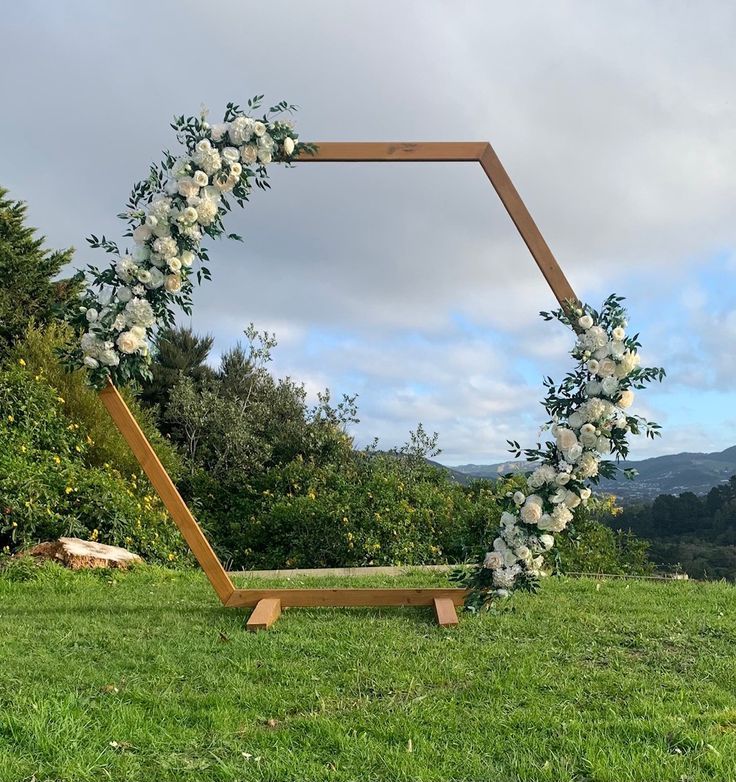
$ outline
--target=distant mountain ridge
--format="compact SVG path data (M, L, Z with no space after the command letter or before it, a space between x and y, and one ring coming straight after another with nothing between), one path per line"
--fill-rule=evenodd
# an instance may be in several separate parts
M616 495L624 503L653 500L660 494L680 494L688 491L698 494L705 494L714 486L726 481L736 473L736 445L719 452L707 453L694 453L688 452L620 463L620 467L633 467L640 473L632 482L623 478L613 481L603 479L599 489ZM468 464L446 467L457 481L465 484L477 478L494 479L509 472L533 470L533 464L522 461L508 461L489 465Z

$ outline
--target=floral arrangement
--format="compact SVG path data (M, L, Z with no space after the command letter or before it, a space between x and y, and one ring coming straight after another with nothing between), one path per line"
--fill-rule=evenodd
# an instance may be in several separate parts
M114 241L92 235L87 241L94 248L101 248L113 256L110 265L102 270L91 266L77 278L89 282L78 308L68 317L81 335L80 342L64 351L62 357L68 368L87 367L90 382L98 388L109 378L119 384L150 378L150 340L157 325L171 326L174 321L172 305L179 305L188 315L191 311L192 279L210 279L207 250L200 244L205 236L216 238L224 235L223 215L231 209L230 198L243 207L254 187L269 188L267 166L273 162L289 162L301 152L314 152L314 147L301 143L291 123L274 117L296 109L285 101L273 106L260 119L250 115L260 108L263 95L249 99L246 111L228 102L222 123L209 125L206 109L197 117L176 117L172 125L184 150L176 157L167 151L161 164L151 166L148 178L134 185L126 211L118 216L129 224L125 235L133 239L134 249L122 251ZM243 240L235 234L226 234L229 239Z
M626 458L628 451L628 435L644 433L651 439L660 434L660 425L628 412L634 400L635 390L666 375L662 368L644 368L640 366L638 335L627 336L627 315L620 296L610 295L599 312L573 302L554 312L541 312L546 321L555 319L572 328L578 336L571 353L577 364L558 386L549 376L544 382L547 392L542 404L550 417L541 431L550 431L552 438L533 449L522 449L517 442L508 440L512 454L539 464L526 478L525 488L509 494L496 537L476 568L458 573L455 578L470 589L466 605L474 609L490 605L495 598L508 596L513 589L537 590L540 576L545 575L545 556L555 545L554 533L562 533L574 519L577 508L585 505L600 477L615 478L619 470L615 462L604 457ZM635 471L627 468L625 476L633 479Z

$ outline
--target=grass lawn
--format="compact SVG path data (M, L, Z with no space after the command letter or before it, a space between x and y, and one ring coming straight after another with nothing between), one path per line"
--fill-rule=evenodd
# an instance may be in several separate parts
M245 611L221 608L201 574L144 568L123 575L106 572L73 574L48 565L36 581L16 582L0 578L0 780L118 781L245 780L296 781L506 780L687 782L736 779L736 588L724 584L595 582L591 580L547 580L539 596L518 596L510 608L483 616L462 615L459 629L436 628L429 609L290 609L268 633L245 633ZM445 584L441 575L350 581L348 586ZM304 579L288 584L335 585L335 581Z

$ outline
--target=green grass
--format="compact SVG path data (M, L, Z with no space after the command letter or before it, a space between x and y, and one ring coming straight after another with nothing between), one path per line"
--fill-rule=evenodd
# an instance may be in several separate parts
M219 607L202 575L143 568L127 575L73 574L48 566L37 580L19 583L0 578L0 781L51 780L219 781L478 780L657 782L736 780L736 588L725 584L596 582L588 580L547 580L539 596L515 597L512 608L484 616L462 616L459 629L436 628L429 609L292 609L267 633L245 633L245 612ZM370 581L374 584L443 584L442 577L424 575Z

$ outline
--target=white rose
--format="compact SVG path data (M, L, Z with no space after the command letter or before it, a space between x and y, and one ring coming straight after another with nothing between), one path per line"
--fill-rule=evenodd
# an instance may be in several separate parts
M574 508L578 506L581 502L579 495L572 491L568 490L565 495L564 504L569 508Z
M612 336L614 340L618 341L622 341L625 337L625 329L619 326L612 330Z
M583 502L587 501L590 497L592 493L592 489L585 487L587 488L582 488L579 493L580 497Z
M126 319L123 313L119 313L115 318L112 324L112 330L118 332L124 330L126 326Z
M591 359L587 364L588 371L593 374L597 374L599 370L599 361L596 359Z
M184 250L180 256L183 266L187 267L191 267L194 259L194 256L192 252L188 250Z
M150 270L150 279L147 285L150 289L155 289L159 287L163 284L164 276L158 268L155 267Z
M593 318L587 314L579 318L578 323L579 326L584 329L590 329L593 325Z
M184 177L178 181L178 193L185 198L198 195L200 187L192 177Z
M229 127L229 123L216 123L211 126L211 132L212 138L216 141L220 141L225 135L228 131Z
M94 308L90 308L86 310L85 316L88 322L92 323L97 320L99 315L98 311Z
M116 343L121 352L128 354L131 354L137 351L139 346L139 340L132 331L124 331L118 337Z
M486 553L483 563L483 568L495 570L502 567L504 559L502 554L496 551L492 551Z
M614 377L605 377L601 383L602 390L604 394L608 396L612 396L618 389L618 380Z
M619 408L624 409L631 407L634 399L634 392L628 389L621 392L619 396L617 404Z
M133 240L137 243L143 243L147 241L151 238L152 234L151 229L144 225L139 225L133 232L132 236Z
M173 293L177 293L181 288L181 276L174 274L170 275L167 275L164 280L164 287L168 292Z
M553 511L551 515L554 524L549 528L554 531L562 531L573 518L573 514L565 504L558 504Z
M583 452L583 448L580 444L576 444L566 452L566 458L569 462L574 463L580 458Z
M528 524L537 524L542 516L542 509L541 504L537 504L536 502L530 502L529 498L521 509L520 514L523 521Z
M572 430L565 428L559 428L556 435L557 446L564 452L569 450L578 442L575 434Z
M145 269L139 269L137 273L137 278L140 282L145 284L151 282L151 272Z
M590 423L585 423L581 428L581 434L586 434L595 433L596 429L594 425Z
M233 162L230 166L230 176L236 179L239 179L242 173L242 165L238 162Z
M558 504L565 501L566 491L563 487L559 487L554 494L549 497L550 502L554 504Z
M288 137L283 140L283 151L286 156L290 156L293 154L295 147L295 143L293 139Z
M235 147L230 146L222 149L221 154L224 159L228 162L231 163L238 161L240 155L240 151Z
M255 163L257 159L258 151L256 146L251 144L246 144L240 150L242 162L247 165L251 165Z
M600 361L598 373L601 377L606 377L611 376L614 374L616 367L616 363L610 358L605 358Z
M127 303L132 297L132 293L130 289L126 287L122 286L116 290L116 296L119 301L123 303Z
M545 550L551 549L554 545L554 536L547 534L543 534L539 536L539 540Z
M500 520L502 525L507 526L512 526L516 524L517 520L516 516L508 512L503 512Z
M597 442L597 437L594 430L592 433L581 434L580 439L582 446L590 448L595 446Z
M160 237L154 241L153 248L156 253L165 259L175 256L178 251L178 246L175 240L171 237Z
M609 345L609 352L612 357L616 359L621 359L625 351L625 346L623 342L618 340L612 340Z
M272 162L272 151L265 149L259 149L257 153L258 160L262 164L268 164Z
M514 552L516 556L519 560L526 561L531 559L532 555L530 550L527 546L523 545L515 549Z
M168 259L168 266L169 270L176 273L180 271L182 267L181 259L175 257Z
M601 453L605 454L611 452L611 443L610 439L603 435L598 438L595 448Z
M561 472L556 475L555 481L556 485L561 486L565 486L570 480L570 474L566 472Z
M207 186L209 182L209 178L205 172L198 169L194 174L192 178L193 181L197 186L199 188Z
M98 367L100 363L96 359L91 356L85 356L83 360L84 365L90 369L94 369Z
M584 421L581 413L576 411L569 416L568 421L569 426L573 429L579 429Z
M253 133L258 137L262 137L266 132L266 125L262 122L256 120L253 124Z
M522 505L525 500L525 495L520 491L516 491L513 496L513 500L517 507Z
M112 349L106 349L101 352L99 357L100 363L109 366L117 366L119 363L119 357L116 352Z
M146 334L146 330L143 326L134 325L129 329L130 333L134 336L139 340L145 339Z

